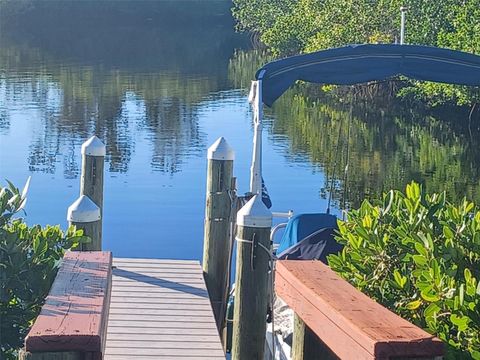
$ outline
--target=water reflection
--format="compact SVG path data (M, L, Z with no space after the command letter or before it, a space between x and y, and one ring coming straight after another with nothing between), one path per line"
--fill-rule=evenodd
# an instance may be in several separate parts
M127 172L135 149L136 137L141 130L151 142L151 165L154 170L172 173L180 170L184 156L196 155L205 145L205 139L198 127L196 106L206 95L227 87L226 71L233 49L243 41L241 37L234 34L227 1L213 1L201 4L191 1L132 2L88 1L74 2L52 1L3 2L2 17L0 67L4 75L0 79L1 114L0 131L8 130L13 112L35 112L36 126L28 157L29 170L55 174L58 163L63 162L65 178L72 178L78 176L78 165L74 160L74 147L93 132L104 139L107 146L108 169L112 172Z
M478 146L464 134L455 132L447 124L432 117L419 114L405 114L403 110L391 106L386 109L377 109L359 104L355 106L350 123L350 136L348 137L349 110L323 104L319 105L298 96L290 95L280 101L275 109L277 120L273 129L274 133L287 134L291 144L291 152L308 152L312 162L320 165L326 173L327 184L323 185L322 194L332 176L334 164L337 163L337 184L335 198L341 202L348 190L348 201L357 207L364 197L370 197L393 188L402 188L412 179L423 182L429 191L446 190L451 198L464 197L479 200ZM343 181L343 170L347 163L347 146L349 151L348 160L350 181ZM339 153L335 151L339 140L341 145ZM297 119L293 122L289 121L293 115ZM288 112L290 116L283 115Z
M251 113L245 95L256 70L270 59L260 52L242 50L242 38L234 34L232 20L228 14L230 1L43 1L0 1L0 138L0 178L9 178L20 185L30 173L34 173L28 209L32 223L65 223L65 210L78 195L79 145L94 132L100 136L107 145L107 169L104 219L105 239L104 247L115 251L116 256L150 256L180 258L201 258L203 228L206 148L219 136L225 136L236 151L236 171L240 191L247 190L251 145ZM333 177L335 207L357 206L365 196L373 196L391 188L401 188L412 179L421 181L432 191L447 190L452 198L465 196L480 201L478 119L473 119L470 131L465 121L467 114L427 114L389 102L370 103L355 101L351 118L349 103L313 97L313 89L305 95L294 89L285 94L265 115L264 174L276 210L323 211L327 205L325 200ZM343 173L348 159L349 167L348 180Z

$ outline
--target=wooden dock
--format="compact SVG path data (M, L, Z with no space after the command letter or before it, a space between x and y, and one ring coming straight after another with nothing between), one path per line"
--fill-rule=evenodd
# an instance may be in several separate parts
M120 258L112 258L111 252L67 252L54 283L40 314L28 335L20 359L25 360L80 360L85 359L100 360L207 359L226 359L217 328L199 261Z
M202 269L198 261L113 258L112 289L105 352L105 360L189 359L226 359L219 337L209 298L203 278Z
M234 182L230 172L214 179L213 175L232 166L233 156L227 143L220 138L209 152L209 164L203 270L198 261L120 258L113 258L111 252L102 250L103 166L105 147L98 138L93 137L82 145L82 176L81 195L68 209L67 216L69 223L83 229L92 241L74 252L66 252L48 296L20 351L20 360L83 360L226 359L217 328L223 329L225 312L226 288L231 243L227 243L233 223ZM275 291L295 312L292 359L309 360L319 358L381 360L408 358L439 359L444 353L443 344L440 340L400 318L360 292L319 261L284 261L277 261ZM232 347L232 360L259 360L264 358L267 305L267 278L269 255L259 247L268 250L272 216L257 194L237 213L237 264ZM215 303L216 317L211 307Z

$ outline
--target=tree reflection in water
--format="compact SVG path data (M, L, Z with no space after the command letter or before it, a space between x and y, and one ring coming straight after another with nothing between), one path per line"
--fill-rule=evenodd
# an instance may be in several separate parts
M227 87L227 67L234 48L244 44L244 38L234 33L228 1L197 2L193 1L120 1L113 6L109 1L49 2L33 1L3 2L1 14L0 64L3 74L0 78L0 96L4 105L0 107L0 131L9 127L10 112L17 106L29 107L34 105L42 126L31 141L28 162L31 171L54 173L59 161L63 162L65 178L78 176L78 165L75 161L74 148L93 132L104 139L107 146L108 169L112 172L127 172L135 146L135 137L139 129L148 131L147 137L152 143L151 165L153 170L172 173L179 170L185 156L196 156L205 145L205 138L199 129L196 115L197 105L204 97ZM135 114L135 122L131 121L132 110Z

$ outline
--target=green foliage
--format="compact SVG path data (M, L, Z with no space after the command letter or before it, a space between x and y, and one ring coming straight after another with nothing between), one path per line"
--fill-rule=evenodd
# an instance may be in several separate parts
M435 1L413 0L374 1L364 0L234 0L233 14L239 24L237 28L260 33L264 44L276 55L281 55L308 52L350 44L367 43L392 43L400 39L400 6L407 5L406 37L407 43L429 45L450 48L480 54L480 0L443 0ZM412 89L401 94L408 95L433 105L450 102L462 105L470 105L479 101L479 89L468 89L437 84L433 85L426 83L406 82Z
M56 275L59 263L65 251L77 247L79 243L86 242L87 238L83 236L83 231L70 227L65 234L58 226L47 226L43 228L38 225L30 227L20 218L13 218L22 209L26 201L26 189L21 193L14 185L9 182L7 187L0 188L0 345L0 358L12 359L16 358L15 352L22 346L24 337L38 314L46 296Z
M345 247L341 253L329 256L328 261L331 268L352 284L368 295L408 320L434 334L448 344L448 359L480 358L480 210L472 203L464 199L458 206L447 201L445 193L427 195L419 184L413 182L406 186L406 192L392 191L385 193L382 200L370 202L365 200L359 209L350 211L345 222L339 222L339 234L337 238Z

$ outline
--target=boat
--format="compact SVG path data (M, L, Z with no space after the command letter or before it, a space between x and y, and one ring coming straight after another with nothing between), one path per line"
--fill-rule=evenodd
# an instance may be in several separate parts
M418 45L390 44L363 44L352 45L289 57L266 64L257 71L250 90L249 100L252 105L254 126L253 151L250 178L250 194L262 194L262 129L263 105L271 107L281 95L297 81L320 84L339 85L350 85L387 80L401 76L416 80L468 86L480 86L480 56L450 49ZM289 221L274 228L273 234L281 227L286 227L283 236L277 248L273 250L277 259L316 259L326 262L326 256L331 253L338 252L341 248L334 238L337 218L328 212L313 214L300 214L290 217ZM273 326L268 326L267 331L266 359L289 359L288 334L281 336ZM280 327L285 328L288 321L288 310L280 302L273 309L274 317L280 317L284 320Z

